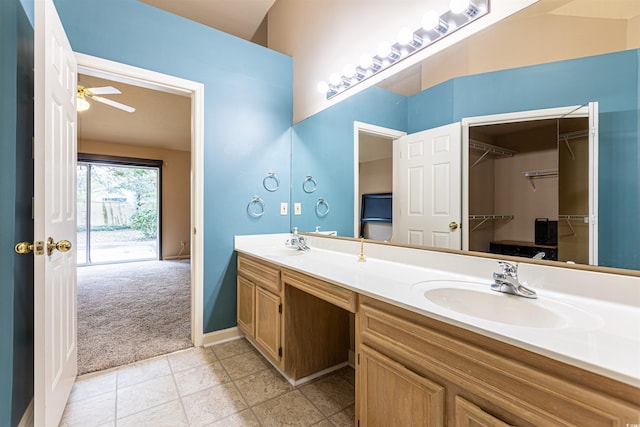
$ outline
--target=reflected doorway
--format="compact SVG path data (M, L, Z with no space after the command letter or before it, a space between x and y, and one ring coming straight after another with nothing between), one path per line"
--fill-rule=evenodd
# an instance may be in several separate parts
M78 220L77 225L78 265L100 264L159 259L160 249L160 211L161 161L122 159L112 158L102 161L92 160L80 154L77 167L77 186Z

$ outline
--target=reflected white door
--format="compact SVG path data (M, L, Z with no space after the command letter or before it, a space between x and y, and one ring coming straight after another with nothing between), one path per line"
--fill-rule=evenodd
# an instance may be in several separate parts
M52 0L39 0L35 2L35 23L34 32L35 66L34 205L34 240L45 242L44 254L36 254L34 260L34 425L39 426L58 426L76 376L77 365L76 324L76 158L77 116L75 105L77 78L77 64ZM63 240L71 242L71 250L64 252L64 247L54 248L55 244ZM49 236L54 244L49 254L46 247Z
M444 126L405 136L394 141L393 180L393 234L396 242L442 248L461 249L461 123L453 123Z

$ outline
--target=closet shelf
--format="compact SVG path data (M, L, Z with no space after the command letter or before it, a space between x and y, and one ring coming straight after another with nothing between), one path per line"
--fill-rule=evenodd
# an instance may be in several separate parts
M576 237L576 233L571 223L571 221L578 220L586 224L590 223L589 222L589 215L558 215L558 219L561 220L565 220L571 232L572 233L568 236L563 236L566 237Z
M478 164L486 157L490 155L492 158L496 158L511 157L518 152L511 150L495 146L478 141L473 139L469 141L469 149L478 151L482 151L484 153L470 166L473 168Z
M558 136L558 144L562 140L565 144L573 161L575 159L575 155L568 140L575 139L583 139L588 136L588 131L586 128L585 130L581 130L573 132L563 133Z
M529 181L534 191L536 191L534 180L536 178L544 178L557 177L559 173L558 169L547 169L545 170L541 170L525 171L523 174Z
M499 220L510 221L515 217L512 215L496 215L492 214L490 215L468 215L469 220L480 220L481 222L476 225L471 231L471 232L475 231L479 228L485 223L490 220Z

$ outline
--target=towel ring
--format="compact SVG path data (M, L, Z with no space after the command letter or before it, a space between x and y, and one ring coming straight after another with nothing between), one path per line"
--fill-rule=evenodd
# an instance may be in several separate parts
M274 172L269 172L267 176L263 179L263 184L264 188L268 191L273 192L277 191L279 189L280 181Z
M247 211L250 216L257 218L261 217L265 211L265 204L263 200L259 196L255 195L252 199L247 206Z
M317 190L316 189L317 185L317 181L311 176L306 176L305 180L303 182L303 186L302 184L303 190L307 193L312 193Z
M316 204L316 213L319 217L323 217L327 215L328 214L330 210L329 205L323 198L319 198Z

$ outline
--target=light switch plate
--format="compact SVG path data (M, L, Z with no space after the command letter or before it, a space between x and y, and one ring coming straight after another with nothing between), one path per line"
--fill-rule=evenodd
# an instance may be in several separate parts
M286 202L281 202L280 209L280 214L283 215L287 215L288 211L288 203Z
M294 206L294 215L301 215L301 203L295 203Z

